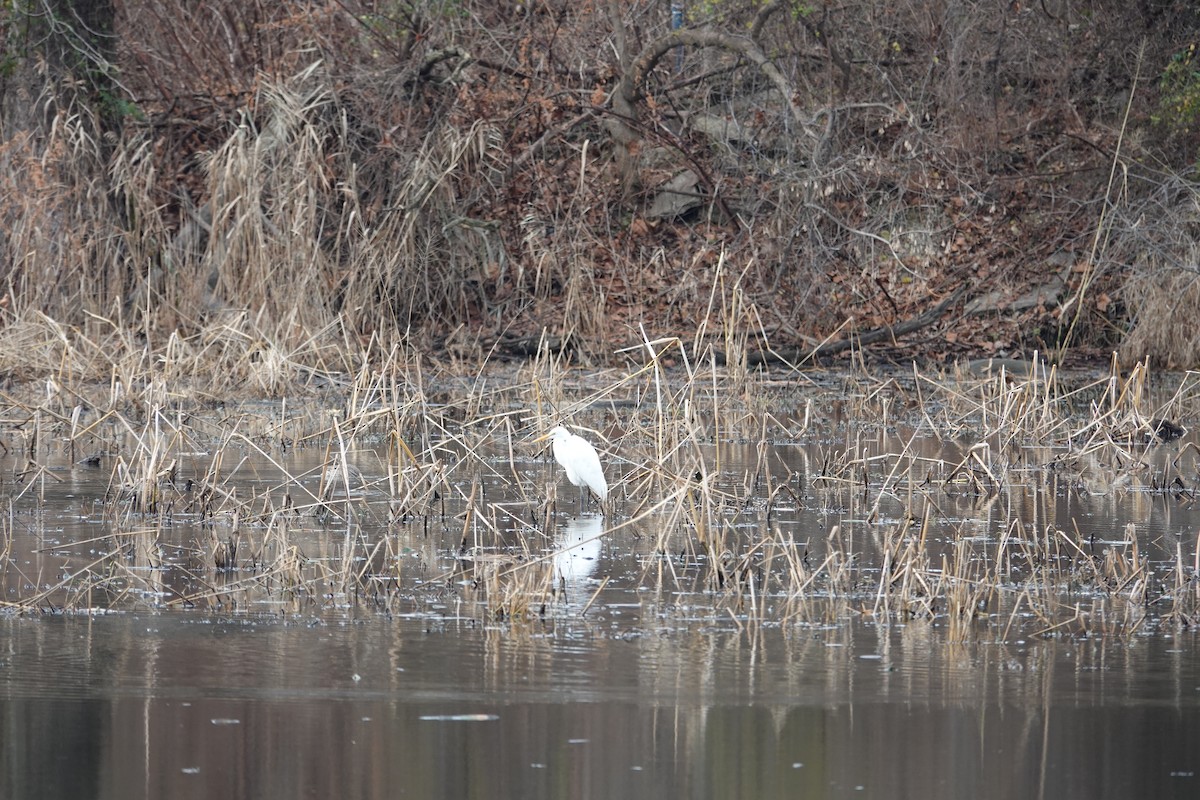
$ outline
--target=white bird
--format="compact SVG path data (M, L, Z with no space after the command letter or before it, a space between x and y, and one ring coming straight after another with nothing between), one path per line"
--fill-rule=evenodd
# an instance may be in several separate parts
M565 427L556 426L544 438L552 438L552 449L555 459L563 468L570 482L581 489L581 504L588 490L597 496L601 502L606 500L608 487L598 455L593 446L585 439L568 431Z

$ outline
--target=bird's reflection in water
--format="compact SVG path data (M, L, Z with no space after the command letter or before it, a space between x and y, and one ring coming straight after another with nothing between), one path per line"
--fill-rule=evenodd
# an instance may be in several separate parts
M581 602L589 594L588 581L596 571L601 551L601 535L603 531L603 517L599 514L589 514L567 520L565 526L555 535L554 582L556 587L565 591L569 602Z

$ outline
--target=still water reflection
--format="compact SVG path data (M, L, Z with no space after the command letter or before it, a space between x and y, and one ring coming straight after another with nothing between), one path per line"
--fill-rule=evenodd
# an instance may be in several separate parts
M0 619L3 653L0 659L0 788L5 798L162 797L531 798L793 797L1058 798L1195 797L1200 785L1200 671L1195 636L1118 643L1095 640L953 645L923 625L762 630L755 634L699 629L682 638L668 635L611 636L584 621L549 623L520 632L489 630L463 620L376 619L329 624L171 613Z

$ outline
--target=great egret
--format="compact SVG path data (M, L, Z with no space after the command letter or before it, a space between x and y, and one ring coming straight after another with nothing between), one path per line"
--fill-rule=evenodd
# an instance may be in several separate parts
M563 468L570 482L581 489L581 505L589 489L602 502L606 500L608 488L597 452L588 441L560 426L555 426L543 439L548 438L552 439L552 449L555 459Z

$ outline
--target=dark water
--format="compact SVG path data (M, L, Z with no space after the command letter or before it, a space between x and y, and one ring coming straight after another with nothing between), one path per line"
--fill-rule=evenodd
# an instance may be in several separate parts
M1112 643L1092 641L949 645L923 625L762 631L754 637L722 630L678 635L611 636L585 623L500 632L468 622L391 619L324 624L172 614L0 619L1 788L5 797L234 798L695 797L1062 798L1195 797L1200 788L1200 669L1195 637Z
M1162 602L1144 619L1092 584L1063 587L1062 609L1076 609L1087 622L1030 635L1044 624L1015 598L1022 586L1005 576L1008 605L992 604L962 642L948 634L944 611L922 620L871 615L883 531L914 515L931 519L931 550L968 542L983 565L1004 536L1035 538L1047 530L1077 533L1062 559L1128 548L1131 529L1153 585L1167 587L1195 556L1200 510L1188 495L1157 490L1155 475L1200 475L1196 447L1147 451L1138 480L1115 488L1111 465L984 494L941 480L967 450L951 442L926 441L901 471L894 469L910 438L880 434L872 439L777 444L762 460L757 443L723 445L717 485L728 535L774 533L800 543L817 564L835 528L857 560L860 586L832 612L752 614L703 579L704 561L686 550L695 530L664 512L629 525L633 503L623 493L640 475L637 455L606 453L617 511L608 519L574 513L574 491L543 457L491 462L451 477L435 506L399 515L380 481L384 459L369 446L352 454L370 485L338 514L279 513L285 492L296 503L311 499L325 465L322 451L262 452L225 443L222 506L209 518L193 510L187 490L171 486L166 512L138 515L111 488L111 468L83 468L60 456L41 477L8 480L0 587L8 609L0 618L0 797L7 798L918 798L922 799L1200 797L1200 648L1188 614L1166 624ZM517 622L498 623L461 565L465 551L506 565L531 558L552 562L557 590L548 606ZM237 572L216 573L207 536L243 536ZM284 576L265 578L290 547L301 556L309 581L303 592L287 591ZM875 472L867 498L829 466L849 453ZM535 498L557 482L560 499L549 534L538 531ZM180 478L205 476L213 455L199 445L178 457ZM1009 454L1011 475L1042 469L1055 453ZM372 577L352 587L310 576L347 570ZM791 486L766 505L758 476L765 462L770 484ZM16 455L0 461L5 477L26 468ZM435 451L453 465L453 447ZM777 596L762 607L786 608Z

